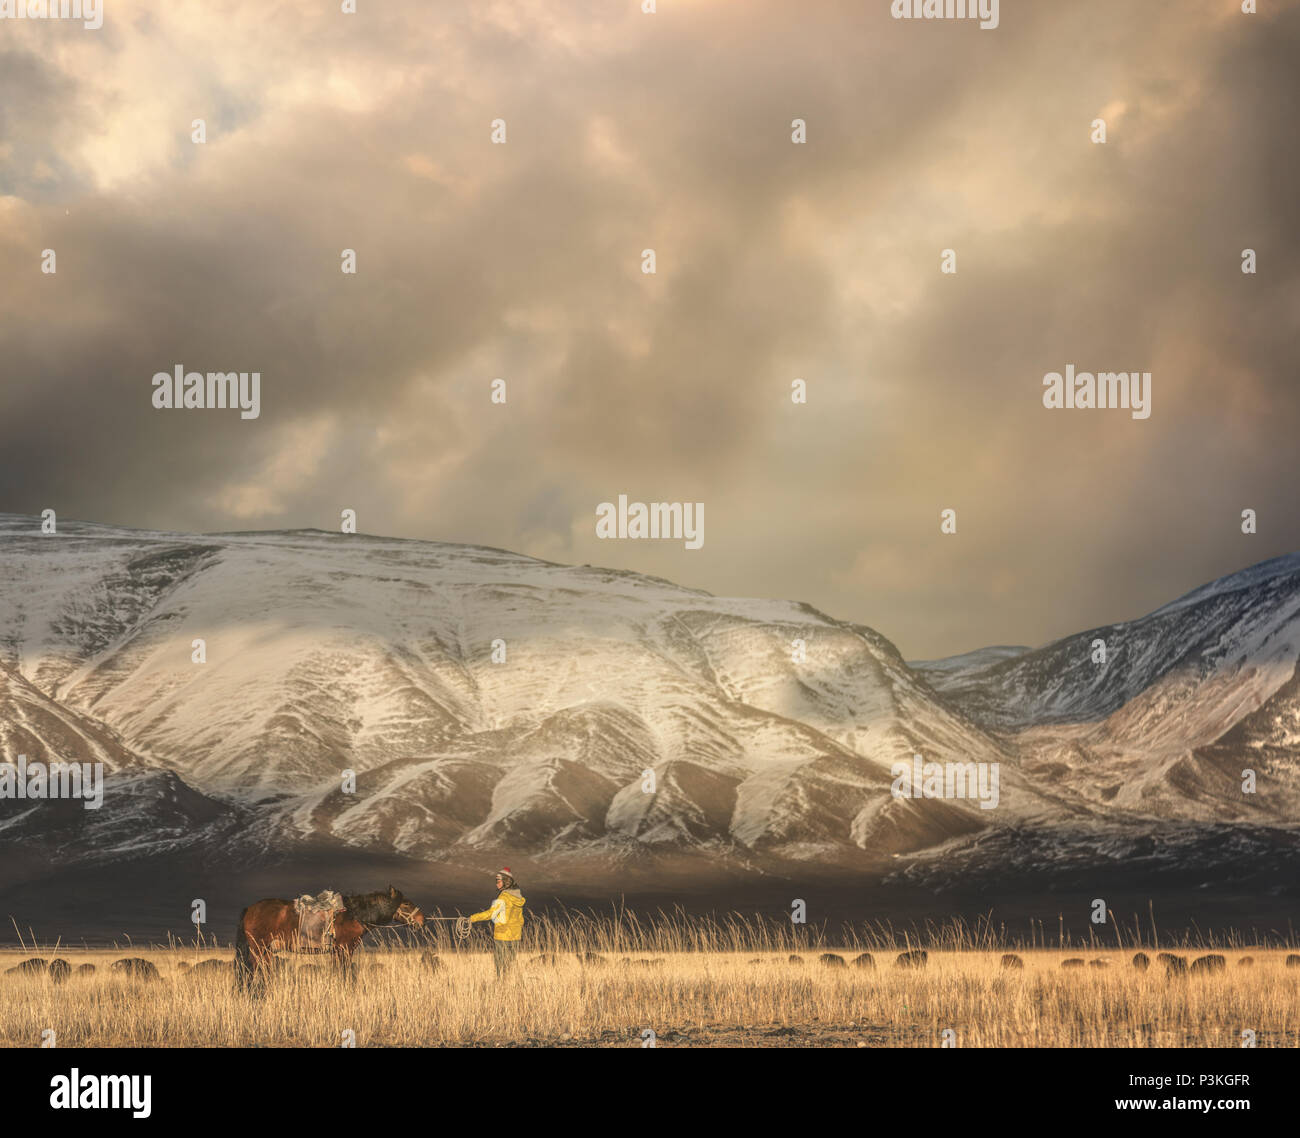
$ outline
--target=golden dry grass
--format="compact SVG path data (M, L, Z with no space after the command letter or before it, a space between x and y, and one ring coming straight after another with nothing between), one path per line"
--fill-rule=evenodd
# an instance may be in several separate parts
M484 941L462 949L443 940L436 971L421 961L421 950L382 945L360 954L357 982L349 985L310 957L289 957L259 998L236 992L230 970L206 976L191 975L182 965L213 958L229 961L232 953L190 947L66 951L49 945L36 954L97 964L97 972L56 984L44 976L0 975L0 1046L35 1046L45 1029L54 1029L58 1046L339 1046L350 1029L358 1046L639 1046L644 1029L654 1030L657 1046L692 1045L934 1047L951 1028L958 1046L1237 1047L1244 1029L1254 1030L1259 1046L1300 1046L1300 968L1286 968L1284 949L1215 949L1228 959L1224 973L1168 980L1161 965L1139 973L1129 965L1133 949L1022 949L1023 971L1003 970L1000 949L929 949L929 966L920 972L892 967L897 948L875 949L875 969L826 967L817 960L823 948L798 952L803 964L790 964L788 949L667 951L661 938L611 949L611 937L586 937L571 927L544 931L525 947L513 978L499 986ZM107 971L112 961L129 954L150 959L162 975L158 982L132 981ZM582 964L572 952L586 943L602 950L603 964ZM1068 956L1110 962L1107 968L1060 969ZM553 966L530 959L547 944L560 951ZM0 972L32 953L0 951ZM851 962L862 945L839 951ZM1255 958L1253 967L1237 965L1243 955ZM1190 959L1204 950L1178 949ZM631 963L657 957L659 964Z

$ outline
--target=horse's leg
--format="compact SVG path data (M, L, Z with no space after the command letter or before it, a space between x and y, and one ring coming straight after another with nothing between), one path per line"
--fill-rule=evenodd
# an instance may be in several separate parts
M267 900L248 907L241 914L236 934L234 968L236 986L243 991L253 993L264 990L274 966L276 949L282 947L293 948L298 934L293 907L286 901Z
M357 976L357 966L353 956L354 942L336 942L333 950L335 961L341 971L343 978L350 983L355 983Z
M268 944L255 942L253 948L253 975L252 990L255 995L261 995L265 994L273 967L275 958L272 950Z
M240 991L252 995L258 994L265 984L265 954L260 943L252 941L241 946L237 953L234 967L237 987Z
M264 987L268 984L276 970L277 958L272 948L269 945L265 947L259 962L259 973Z
M248 907L241 912L236 933L234 959L233 963L236 986L239 990L247 992L251 984L253 973L253 962L252 945L247 932L246 922Z

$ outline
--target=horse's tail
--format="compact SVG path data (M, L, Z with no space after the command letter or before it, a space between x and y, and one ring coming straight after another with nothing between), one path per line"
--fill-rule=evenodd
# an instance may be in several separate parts
M245 926L245 920L248 910L247 906L240 914L235 941L235 948L234 969L237 986L242 989L247 989L253 975L253 960L251 946Z

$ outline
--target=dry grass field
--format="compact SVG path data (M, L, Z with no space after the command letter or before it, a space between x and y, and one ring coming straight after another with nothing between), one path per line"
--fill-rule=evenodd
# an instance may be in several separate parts
M1150 946L1151 968L1141 972L1131 965L1135 947L1014 948L1024 967L1004 968L1003 949L957 936L928 949L928 963L921 969L896 967L897 946L863 941L840 949L791 945L742 924L654 933L578 921L531 926L516 971L498 985L485 938L462 945L431 938L425 948L378 943L359 954L356 983L347 983L314 956L286 956L260 996L235 989L230 950L189 946L70 950L55 944L0 951L0 1046L36 1046L50 1029L58 1046L341 1046L351 1031L358 1046L641 1046L649 1028L656 1046L779 1046L936 1047L950 1028L956 1046L972 1047L1239 1047L1248 1028L1261 1048L1300 1046L1300 967L1287 966L1288 948L1171 948L1189 962L1211 951L1225 957L1221 972L1169 975ZM31 956L65 959L74 970L67 978L5 971ZM157 968L157 978L137 979L110 970L121 957L144 957ZM861 952L872 952L874 967L853 964ZM823 963L822 952L835 952L844 963ZM1082 959L1084 967L1061 968L1065 959ZM96 965L93 973L75 972L82 963ZM221 962L195 972L200 961Z

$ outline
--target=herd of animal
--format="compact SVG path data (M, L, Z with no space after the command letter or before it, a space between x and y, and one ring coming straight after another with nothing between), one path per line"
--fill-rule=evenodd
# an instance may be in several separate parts
M1189 974L1211 974L1226 971L1227 959L1221 954L1207 954L1196 958L1189 963L1187 957L1160 951L1154 960L1165 967L1167 975L1172 977ZM817 961L824 966L834 968L852 967L873 969L877 966L872 953L862 952L849 961L844 956L834 953L822 953ZM894 962L894 967L918 969L927 967L929 954L923 950L913 950L898 954ZM1109 961L1100 959L1087 961L1079 956L1061 960L1060 968L1067 969L1090 967L1101 970L1112 967ZM1024 969L1025 965L1022 957L1015 953L1006 953L1000 959L1001 968L1008 970ZM1151 967L1152 959L1147 953L1139 951L1132 958L1131 967L1142 973ZM1285 967L1300 967L1300 954L1291 953L1285 957ZM1253 956L1243 956L1237 962L1238 967L1250 967L1256 963ZM806 962L802 956L791 954L787 959L789 964L800 965ZM761 957L749 960L750 965L765 963Z
M31 957L5 970L5 974L44 976L57 986L74 976L88 976L96 973L98 967L90 962L74 966L65 959ZM1206 954L1193 959L1167 952L1159 952L1153 963L1164 966L1167 977L1218 973L1227 970L1227 959L1221 954ZM161 980L161 974L153 962L141 957L123 957L107 966L106 972L123 978L146 981ZM232 962L212 957L192 965L184 960L177 963L177 971L199 976L222 976L232 972ZM829 968L876 968L876 960L872 953L862 952L849 960L843 955L827 952L817 957L818 963ZM656 967L665 964L664 958L610 960L595 952L574 954L581 965L594 966L614 963L635 967ZM922 949L898 953L893 963L896 968L922 969L928 966L929 954ZM1107 960L1072 957L1061 960L1060 969L1067 970L1088 967L1101 970L1112 967ZM1131 958L1131 968L1143 973L1152 967L1153 958L1140 950ZM1008 970L1024 969L1024 960L1017 953L1006 953L1000 959L1001 968ZM557 965L560 959L556 953L539 953L529 961L534 966ZM421 965L432 970L441 969L442 959L427 951L421 954ZM1292 953L1285 957L1285 967L1300 968L1300 954ZM1252 967L1257 962L1251 955L1237 959L1237 967ZM785 960L792 965L804 965L804 957L792 953ZM750 965L764 964L764 958L758 957L749 960ZM308 970L320 966L301 965Z
M74 975L87 976L97 973L97 965L90 963L83 963L75 967L66 960L58 957L49 960L32 956L5 970L7 974L45 975L55 984L63 983ZM152 962L140 957L120 958L107 967L108 972L131 979L153 980L161 978L158 969ZM194 970L212 971L229 968L229 963L218 960L208 960L193 966ZM188 970L191 966L185 962L182 967Z

